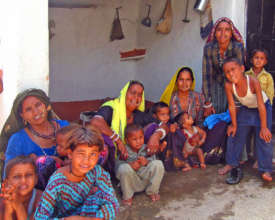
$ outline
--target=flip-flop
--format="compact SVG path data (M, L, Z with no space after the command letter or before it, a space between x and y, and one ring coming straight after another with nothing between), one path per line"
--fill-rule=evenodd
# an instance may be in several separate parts
M147 195L151 198L152 202L156 202L156 201L160 200L160 195L158 194L150 194L152 195Z
M226 183L231 185L238 184L241 180L243 177L243 173L240 167L238 167L231 169L231 170L226 180Z
M268 173L263 173L262 175L262 179L268 182L271 182L272 180L272 176Z
M127 200L122 200L123 205L127 206L131 206L132 204L133 198L131 198Z

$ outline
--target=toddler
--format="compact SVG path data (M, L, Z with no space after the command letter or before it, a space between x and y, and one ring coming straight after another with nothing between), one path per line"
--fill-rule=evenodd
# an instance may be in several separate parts
M161 161L156 159L155 155L148 156L144 142L144 135L142 127L140 125L132 124L127 126L125 130L125 134L126 148L128 152L128 156L127 160L116 160L116 176L120 181L123 197L123 204L130 206L132 205L133 196L135 192L141 192L145 190L146 193L151 199L154 202L160 199L159 190L160 186L164 173L164 167Z
M175 119L179 125L181 131L184 135L186 138L186 140L183 147L182 152L183 153L185 158L187 158L191 155L196 155L198 158L200 163L200 167L203 169L207 167L206 166L204 158L203 151L200 147L202 146L205 141L206 137L206 132L202 129L197 126L193 126L194 122L194 121L191 115L190 116L187 112L183 112L178 115L177 115ZM189 171L188 167L187 168Z

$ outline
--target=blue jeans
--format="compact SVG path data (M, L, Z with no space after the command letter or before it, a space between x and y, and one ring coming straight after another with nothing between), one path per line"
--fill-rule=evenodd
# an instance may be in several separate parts
M244 144L245 146L247 136L251 128L251 127L255 127L255 149L256 157L258 160L259 171L266 172L272 172L272 167L273 147L271 143L267 143L262 139L260 137L260 122L259 113L257 108L253 109L250 109L242 105L237 113L237 131L235 137L229 136L227 140L227 144L226 159L227 164L234 167L238 166L240 161L243 150ZM267 115L267 127L271 132L272 120L272 107L269 101L265 104Z

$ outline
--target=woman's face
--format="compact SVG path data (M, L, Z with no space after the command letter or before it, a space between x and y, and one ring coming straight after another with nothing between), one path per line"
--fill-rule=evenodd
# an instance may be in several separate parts
M132 112L138 108L141 103L142 100L143 90L142 86L138 84L133 84L128 90L126 96L126 101L125 99L126 105L126 109Z
M181 72L178 78L176 84L177 82L178 91L183 92L189 91L191 88L193 82L192 80L191 73L188 71L185 70Z
M232 32L231 25L228 23L224 21L223 21L219 23L216 29L215 35L217 42L223 44L221 43L226 43L230 41L232 37Z
M31 125L38 125L43 123L47 120L48 112L45 104L39 99L33 96L28 96L22 103L22 113L20 114L23 119Z
M35 172L35 170L32 164L26 163L28 164L18 164L12 167L9 173L8 178L8 183L16 187L16 191L18 195L23 196L29 195L29 193L31 193L37 182L37 176Z

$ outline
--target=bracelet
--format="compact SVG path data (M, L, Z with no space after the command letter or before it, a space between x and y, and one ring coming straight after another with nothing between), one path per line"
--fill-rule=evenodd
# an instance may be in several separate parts
M159 125L160 126L164 123L162 122L160 122Z
M115 139L113 141L115 142L120 138L118 134Z
M115 132L114 130L111 136L108 137L111 139L112 139L116 136L114 135L117 135Z
M161 128L159 128L155 130L157 131L155 132L161 131L162 133L161 139L162 139L166 136L166 132L165 129Z
M211 103L207 105L203 105L203 108L207 108L212 107L212 103Z

